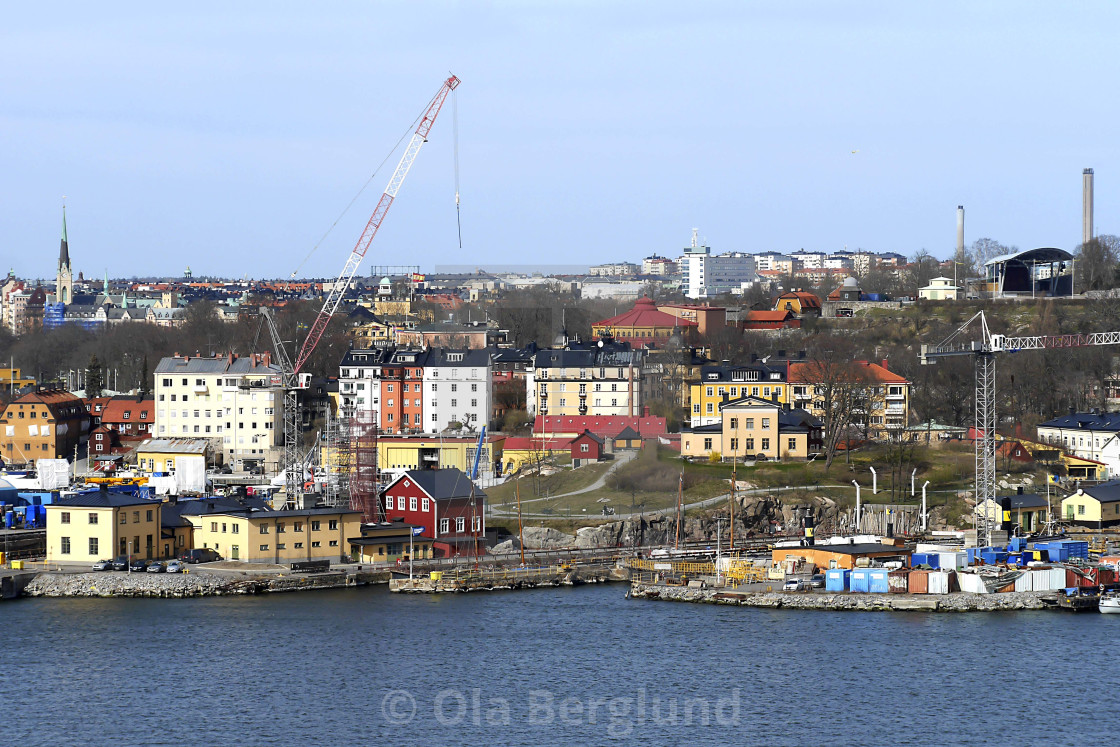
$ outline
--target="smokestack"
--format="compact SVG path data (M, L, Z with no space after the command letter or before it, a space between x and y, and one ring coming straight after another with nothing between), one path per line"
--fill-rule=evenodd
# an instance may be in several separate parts
M956 259L959 260L964 256L964 217L965 213L963 205L957 205L957 227L956 250Z
M1094 235L1093 215L1094 205L1094 170L1090 168L1083 169L1083 238L1082 243L1086 243L1092 239Z

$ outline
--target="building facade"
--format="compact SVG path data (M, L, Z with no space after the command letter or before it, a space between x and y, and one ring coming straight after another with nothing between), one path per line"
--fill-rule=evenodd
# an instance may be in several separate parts
M634 416L641 413L643 404L642 371L645 351L632 349L630 345L606 336L593 344L570 342L563 348L538 351L534 356L532 366L526 373L526 404L529 415L583 415L604 416L619 415Z
M219 439L222 462L238 468L257 466L270 470L277 469L282 450L283 397L281 368L272 364L269 353L240 356L232 355L212 357L173 356L162 359L155 369L156 433L158 437Z
M388 521L402 521L415 527L423 527L423 536L432 538L434 548L439 556L474 555L482 551L485 534L486 494L476 487L466 474L457 469L446 469L409 471L390 483L382 492L382 511Z
M126 556L154 559L161 557L162 548L159 543L161 523L161 502L123 493L104 490L80 495L66 497L46 506L47 526L47 562L63 562L89 564L98 560Z
M68 459L74 457L76 447L89 437L90 419L82 400L68 392L57 390L41 390L27 393L6 405L0 415L0 455L6 464L27 465L39 459Z

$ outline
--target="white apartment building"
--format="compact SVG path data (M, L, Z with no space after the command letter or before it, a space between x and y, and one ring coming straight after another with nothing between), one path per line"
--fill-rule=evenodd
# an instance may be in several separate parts
M693 246L685 249L685 253L677 262L682 275L682 287L686 296L693 299L707 298L725 293L739 293L745 284L757 281L755 257L744 253L732 252L711 256L709 246Z
M676 274L677 269L677 265L675 261L671 259L659 256L655 254L642 260L642 275L666 276Z
M803 269L823 269L826 256L824 252L806 251L793 252L789 256L794 260L796 268Z
M491 350L468 350L430 349L423 363L423 390L425 427L435 432L444 430L454 421L476 430L489 423L492 410L492 374L490 360Z
M162 358L155 370L155 435L165 438L188 437L214 439L216 453L220 451L225 463L238 468L255 464L270 470L277 470L283 443L283 401L281 369L272 364L268 353L239 357L233 354L214 357L177 356Z
M589 275L596 276L630 277L638 274L641 268L636 264L628 262L616 262L589 267Z

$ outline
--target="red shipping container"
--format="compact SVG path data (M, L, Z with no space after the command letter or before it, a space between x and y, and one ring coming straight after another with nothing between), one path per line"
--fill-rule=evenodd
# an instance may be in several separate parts
M908 578L908 583L909 593L914 594L928 594L928 571L920 570L910 571Z
M1066 568L1066 586L1067 588L1080 586L1080 577L1076 572L1069 568Z
M905 570L895 570L888 573L888 588L890 593L907 593L908 589L908 578L909 572Z
M1100 568L1098 571L1098 580L1101 585L1117 583L1117 573L1115 570Z

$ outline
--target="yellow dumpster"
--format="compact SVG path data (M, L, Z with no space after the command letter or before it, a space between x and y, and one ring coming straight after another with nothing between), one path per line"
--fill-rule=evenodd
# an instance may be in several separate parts
M4 565L5 564L7 560L6 556L4 552L0 552L0 565Z
M442 571L430 571L430 579L433 581L440 581L442 577Z
M15 560L10 563L13 570L23 570L24 566L24 560Z

